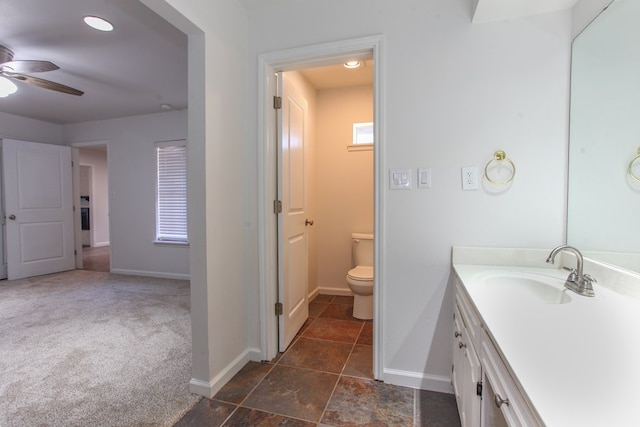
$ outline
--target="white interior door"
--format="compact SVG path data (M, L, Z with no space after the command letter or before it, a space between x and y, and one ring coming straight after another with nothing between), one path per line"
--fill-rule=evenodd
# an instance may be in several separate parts
M279 301L282 305L283 311L279 319L279 351L284 351L291 342L308 317L307 260L307 251L305 173L305 121L308 103L286 77L279 73L278 78L278 91L283 103L278 115L279 142L278 153L279 176L278 188L279 198L282 203L282 213L278 216L279 286Z
M6 248L9 280L74 269L75 263L73 217L71 151L70 147L11 140L4 139L2 143L6 223Z

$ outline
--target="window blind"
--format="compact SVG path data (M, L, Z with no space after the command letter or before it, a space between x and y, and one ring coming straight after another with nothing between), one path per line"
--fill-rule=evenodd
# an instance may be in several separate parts
M186 140L156 143L157 163L157 221L156 240L161 241L188 242L187 228L187 155Z

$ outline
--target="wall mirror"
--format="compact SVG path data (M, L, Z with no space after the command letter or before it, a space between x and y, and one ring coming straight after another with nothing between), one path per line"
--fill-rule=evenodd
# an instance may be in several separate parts
M640 182L629 175L629 165L638 154L640 143L640 27L640 0L615 0L574 40L572 51L567 235L567 243L581 249L586 256L640 273ZM640 158L632 166L634 174L640 174Z

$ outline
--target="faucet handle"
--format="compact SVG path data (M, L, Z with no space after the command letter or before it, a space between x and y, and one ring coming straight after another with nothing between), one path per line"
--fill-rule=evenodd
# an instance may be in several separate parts
M594 277L587 273L584 273L583 275L583 279L591 283L597 283L597 281Z
M577 270L572 268L564 267L562 267L570 272L570 273L567 279L567 280L575 282L578 279Z

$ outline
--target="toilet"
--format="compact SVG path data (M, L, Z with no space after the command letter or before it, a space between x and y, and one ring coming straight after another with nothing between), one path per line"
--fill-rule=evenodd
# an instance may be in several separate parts
M374 238L373 234L359 233L352 233L352 264L353 268L348 272L346 279L349 286L354 295L353 317L363 320L368 320L373 318L373 268Z

